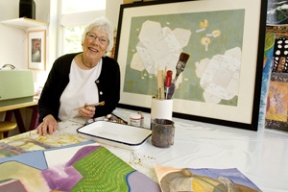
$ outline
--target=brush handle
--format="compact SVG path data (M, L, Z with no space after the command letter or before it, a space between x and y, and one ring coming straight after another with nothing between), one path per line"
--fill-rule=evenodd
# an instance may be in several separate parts
M176 66L176 73L175 77L173 81L174 81L175 84L180 74L184 71L186 64L185 62L179 61Z
M181 72L182 73L184 71L186 64L185 62L179 61L176 66L176 76L179 76Z
M168 96L168 98L172 99L175 91L175 85L177 80L179 76L184 70L187 62L190 56L189 54L185 53L182 52L179 57L179 59L176 65L176 73L175 77L172 82L169 92L170 92Z
M105 101L102 101L96 104L92 104L88 105L90 104L85 104L85 108L87 106L91 106L95 107L100 106L104 106L105 105Z
M172 99L175 91L175 84L173 80L171 83L171 87L170 85L168 93L167 95L167 99Z

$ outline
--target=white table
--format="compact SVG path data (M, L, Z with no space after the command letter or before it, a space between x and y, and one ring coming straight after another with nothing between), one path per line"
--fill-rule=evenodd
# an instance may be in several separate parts
M177 168L236 168L240 171L265 192L288 192L288 133L265 129L256 131L251 131L216 125L197 122L175 118L173 118L176 127L175 138L175 142L174 146L164 149L152 146L150 137L147 142L136 151L130 151L110 146L106 146L109 150L130 164L134 168L145 174L156 181L156 176L154 170L154 166L156 163ZM131 111L121 108L115 110L115 114L121 117L128 121ZM145 113L145 127L149 127L150 123L150 115Z
M288 192L288 133L270 130L251 131L216 125L197 122L175 118L173 118L176 128L174 146L165 149L154 147L151 143L151 137L145 143L134 151L103 144L106 148L126 162L134 168L156 181L157 181L156 175L154 169L155 164L177 168L214 168L218 169L231 168L236 168L240 171L262 190L265 192ZM76 118L68 121L59 123L59 130L52 135L46 138L46 142L53 143L56 147L58 142L62 143L67 140L67 142L75 141L77 142L81 141L80 135L76 135L76 130L84 124L85 120ZM39 137L34 130L20 135L5 139L6 142L22 137L35 139ZM119 108L114 111L114 113L129 122L130 115L133 111ZM144 112L144 126L150 128L150 114ZM36 150L31 147L31 151Z

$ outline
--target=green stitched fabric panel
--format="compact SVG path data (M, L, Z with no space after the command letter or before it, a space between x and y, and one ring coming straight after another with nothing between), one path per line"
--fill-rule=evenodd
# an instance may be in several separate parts
M130 191L126 181L126 176L135 170L130 166L112 153L104 147L101 147L96 150L74 164L73 163L73 167L77 170L83 175L83 179L78 182L70 192L102 192L121 191L121 192Z

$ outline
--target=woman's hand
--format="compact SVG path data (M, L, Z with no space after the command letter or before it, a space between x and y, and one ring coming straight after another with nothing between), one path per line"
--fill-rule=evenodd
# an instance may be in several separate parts
M58 127L58 123L55 118L51 115L50 114L48 115L44 118L43 117L43 122L40 123L36 129L38 134L43 135L52 134L56 131Z
M89 105L85 104L85 106L78 109L79 114L84 118L86 119L90 119L93 118L94 115L96 110L96 107L94 106Z

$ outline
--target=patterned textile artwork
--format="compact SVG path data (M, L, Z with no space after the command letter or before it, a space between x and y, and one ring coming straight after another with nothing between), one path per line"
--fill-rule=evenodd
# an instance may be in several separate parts
M123 192L127 191L134 192L139 191L160 192L160 187L156 182L138 171L134 169L125 162L116 156L103 146L86 146L79 149L71 159L67 163L47 168L49 169L40 170L26 165L22 163L11 161L0 164L0 191L4 191L31 192L35 191L48 192L54 191L85 192L104 192L119 191Z

